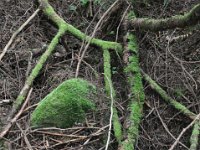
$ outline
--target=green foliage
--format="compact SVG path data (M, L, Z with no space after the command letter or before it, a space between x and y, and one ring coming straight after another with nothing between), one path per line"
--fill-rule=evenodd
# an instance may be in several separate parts
M82 6L87 6L89 2L89 0L80 0Z
M117 73L117 67L112 67L112 73L113 75Z
M165 7L166 9L169 4L171 0L164 0L163 7L164 5L164 9Z
M31 119L31 126L36 128L41 127L57 127L64 128L72 126L75 123L84 120L85 116L85 112L92 109L94 110L95 106L91 99L94 95L96 93L96 89L95 86L82 79L74 78L76 79L73 79L67 80L60 85L49 94L40 102L35 110L32 114Z
M179 98L180 98L184 95L185 89L180 88L176 88L174 91L176 97Z
M78 7L74 5L70 5L69 8L70 11L75 11L77 8Z
M128 20L134 19L135 18L135 14L134 11L130 11L128 14Z
M101 5L101 0L94 0L94 3L99 5L100 3Z

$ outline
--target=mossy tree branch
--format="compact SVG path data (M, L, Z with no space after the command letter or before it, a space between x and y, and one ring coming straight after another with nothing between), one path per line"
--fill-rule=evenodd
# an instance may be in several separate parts
M139 64L139 56L138 49L137 40L134 34L128 31L127 30L127 21L132 18L135 18L135 15L133 11L130 11L125 20L124 25L124 29L126 33L126 35L124 39L125 44L124 51L124 57L126 61L127 65L124 71L125 71L130 88L130 96L131 94L128 110L129 113L125 123L127 127L126 139L123 141L122 148L124 150L134 150L138 135L139 135L139 126L142 118L143 112L143 105L145 100L145 96L142 81Z
M44 64L47 60L48 58L52 53L58 43L60 38L65 34L66 30L67 29L63 26L58 32L51 42L44 54L43 54L30 74L25 82L25 84L21 91L16 100L13 104L11 112L9 115L8 119L9 121L20 107L24 101L29 90L33 82L40 72Z
M30 75L26 81L24 86L16 100L13 105L11 112L8 118L8 120L10 119L21 105L23 102L32 83L39 73L47 59L51 54L55 47L57 45L60 38L63 35L67 32L71 33L73 35L78 38L82 40L89 41L90 39L90 43L100 47L104 49L114 49L120 51L121 51L121 44L115 42L111 42L98 39L94 38L91 40L89 36L86 35L71 25L67 23L55 12L53 8L48 2L48 0L39 0L40 6L45 15L52 21L56 24L59 30L59 31L52 41L45 53L42 56L35 67Z
M180 103L173 99L169 96L168 95L153 79L142 71L144 78L150 85L152 89L156 91L163 99L164 100L169 103L176 109L184 114L188 117L193 120L196 118L196 114L192 112L186 107Z
M110 62L111 64L110 60L111 61L110 53L108 49L104 49L103 51L104 65L104 74L105 88L107 95L110 96L112 94L114 100L116 99L116 95L112 82L111 66ZM121 123L120 123L117 110L115 106L113 106L113 118L112 118L114 134L116 139L117 139L118 144L121 145L122 135L122 130Z
M121 52L122 50L122 45L116 42L104 41L104 40L93 38L92 40L90 36L88 36L70 24L67 23L60 17L58 15L54 10L52 6L48 3L48 0L39 0L39 2L44 13L51 21L55 23L58 27L59 28L63 26L66 28L66 31L74 36L79 39L88 42L90 42L90 44L97 46L103 49L109 49L118 50L116 51Z
M197 150L198 143L199 141L200 127L200 120L197 120L194 125L192 132L192 134L190 138L190 142L191 146L190 144L190 150Z
M178 15L163 19L158 19L140 18L135 18L130 21L129 22L129 26L130 28L134 28L146 30L157 31L169 29L177 28L183 28L187 26L191 26L199 23L200 21L200 3L196 5L195 5L191 10L183 15Z
M125 73L127 74L128 78L128 82L130 86L130 94L131 94L129 107L128 110L130 113L128 119L127 117L128 121L127 137L123 143L123 150L132 150L136 149L134 148L136 143L139 132L139 127L143 112L143 106L145 98L144 90L143 88L142 79L140 71L138 55L138 47L137 43L136 38L133 34L129 32L128 36L127 34L128 40L128 51L129 51L131 55L129 57L129 62L126 68L125 69Z

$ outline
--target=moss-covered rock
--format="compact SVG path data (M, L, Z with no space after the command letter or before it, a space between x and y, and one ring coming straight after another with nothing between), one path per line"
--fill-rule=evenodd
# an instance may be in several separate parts
M95 107L94 103L92 101L96 92L96 90L95 86L88 82L82 79L76 78L74 79L67 80L60 85L49 94L40 102L35 110L32 114L31 119L31 126L35 128L42 127L55 127L64 128L72 126L75 122L79 122L85 119L85 112L89 110L94 109Z

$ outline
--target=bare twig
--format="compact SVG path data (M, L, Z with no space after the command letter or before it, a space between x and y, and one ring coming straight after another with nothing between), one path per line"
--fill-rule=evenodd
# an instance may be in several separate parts
M113 93L112 89L113 90L111 83L108 77L106 75L106 78L109 84L110 90L110 96L111 100L110 113L109 125L108 136L106 144L105 150L107 150L110 142L111 131L112 127L113 113L113 104L114 102Z
M180 139L183 135L195 122L200 119L200 112L196 117L187 127L182 130L182 132L181 132L176 140L170 148L169 150L173 150L178 143Z
M13 119L5 126L3 130L0 134L0 139L2 139L8 132L12 126L17 120L21 115L23 112L23 111L25 108L27 104L30 99L31 94L33 89L31 88L29 91L28 95L24 103L19 111Z
M26 135L26 134L18 123L16 123L16 124L20 130L22 134L22 135L24 138L24 140L28 148L28 150L33 150L33 149Z
M167 126L162 119L157 109L155 109L160 120L164 128L171 137L175 140L177 139L174 137L174 136L169 130ZM181 142L179 141L178 143L187 149L190 149L188 147Z
M82 63L83 57L84 57L87 50L91 42L91 41L94 37L98 29L98 28L102 22L103 20L110 11L120 0L116 0L107 10L100 19L96 25L91 36L88 41L86 46L85 47L79 60L77 65L75 77L78 77L80 67L81 61Z
M27 22L23 22L25 23L21 25L19 29L14 32L11 38L8 43L7 43L5 47L0 55L0 62L6 53L8 49L14 40L16 36L20 33L29 22L37 15L40 10L39 8L25 21Z

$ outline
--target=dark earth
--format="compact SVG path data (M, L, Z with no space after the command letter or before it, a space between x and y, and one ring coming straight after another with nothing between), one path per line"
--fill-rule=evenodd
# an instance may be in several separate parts
M89 81L94 84L100 89L95 100L97 107L97 111L88 113L86 122L74 125L72 128L62 129L55 128L47 129L30 129L30 115L40 100L61 83L67 79L74 78L79 57L79 52L84 43L68 34L66 34L59 42L54 53L48 60L39 76L34 82L32 88L33 88L28 105L20 117L5 137L7 148L13 150L25 150L32 149L36 150L45 149L52 150L56 149L69 150L98 150L105 149L110 113L110 103L109 99L103 92L104 85L103 76L103 62L102 51L96 47L90 46L86 53L78 76ZM136 31L139 46L140 58L140 67L150 76L173 98L183 104L197 115L200 111L200 28L198 24L198 27L189 27L182 29L176 29L157 32L143 31ZM57 29L44 15L41 11L35 18L31 21L15 39L8 51L0 63L0 127L2 127L8 115L12 105L21 90L28 75L45 49L45 45L48 45L56 33ZM191 123L191 120L176 110L170 105L164 102L160 96L144 81L146 100L144 107L144 111L136 146L136 150L168 150L183 129ZM88 35L92 33L98 21L114 0L107 1L103 0L95 1L89 5L84 5L78 0L50 0L50 3L56 11L64 20ZM37 8L39 4L35 1L19 0L0 0L0 53L8 42L13 33L28 19ZM134 9L138 17L162 18L186 12L199 2L198 0L172 0L166 7L163 5L164 1L158 0L147 0L147 2L137 0ZM113 50L112 55L112 62L113 80L118 99L115 105L119 111L120 120L123 124L126 114L128 99L128 87L126 81L126 77L123 72L123 65L122 60ZM128 5L127 3L119 8L119 10L104 20L95 37L106 40L122 42L123 34L120 28L120 20ZM189 141L192 130L191 128L184 133L180 141L182 144L178 143L174 150L187 150L190 145ZM114 150L117 148L117 143L112 134L109 149ZM187 34L187 37L169 42L168 37L173 38ZM98 72L98 77L94 73Z

